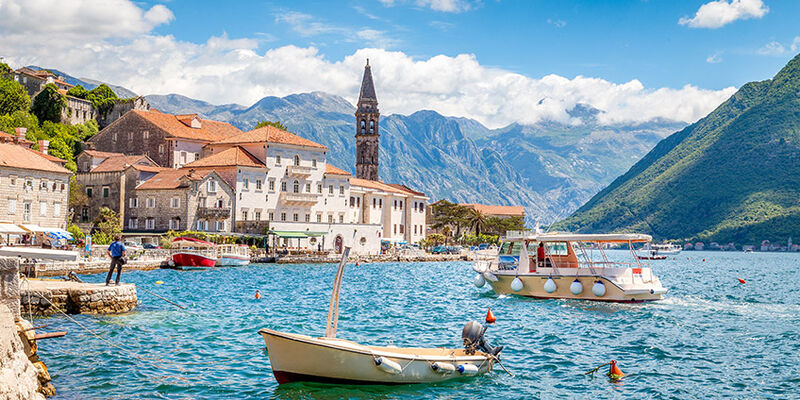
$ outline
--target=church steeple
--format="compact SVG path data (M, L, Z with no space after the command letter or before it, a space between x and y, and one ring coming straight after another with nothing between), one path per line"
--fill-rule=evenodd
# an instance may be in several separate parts
M380 113L378 107L378 103L371 72L371 68L367 59L362 82L357 109L355 113L356 121L356 140L357 144L356 153L356 174L357 178L372 180L378 180L379 154L379 119Z

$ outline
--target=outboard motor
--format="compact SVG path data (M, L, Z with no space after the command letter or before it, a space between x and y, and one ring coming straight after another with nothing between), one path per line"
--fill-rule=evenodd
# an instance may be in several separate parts
M484 336L487 327L482 326L481 324L475 321L469 321L464 327L462 331L462 338L465 348L467 354L472 355L477 350L496 356L502 351L503 346L493 347L489 345Z

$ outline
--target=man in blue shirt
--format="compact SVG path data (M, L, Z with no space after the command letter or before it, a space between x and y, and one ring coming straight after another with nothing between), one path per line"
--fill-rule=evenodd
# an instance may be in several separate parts
M123 263L123 258L125 255L126 251L125 247L121 241L121 236L117 234L114 238L114 242L108 247L107 254L111 260L110 268L106 280L106 286L109 285L115 266L117 270L116 281L116 285L119 285L120 281L120 276Z

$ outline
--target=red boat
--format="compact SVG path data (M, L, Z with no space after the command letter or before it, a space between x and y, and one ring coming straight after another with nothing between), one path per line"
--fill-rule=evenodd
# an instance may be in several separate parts
M216 245L210 242L188 237L178 237L172 241L173 252L172 259L176 267L214 267L217 261L216 252Z

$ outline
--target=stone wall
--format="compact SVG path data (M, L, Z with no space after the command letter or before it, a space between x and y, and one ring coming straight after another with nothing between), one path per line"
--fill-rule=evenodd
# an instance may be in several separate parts
M90 143L99 151L121 153L129 155L146 154L159 165L165 167L173 167L172 158L171 143L165 139L169 134L144 118L132 112L127 112L120 118L103 129L96 135L90 139Z
M14 319L19 318L20 314L19 269L19 261L15 258L0 257L0 304L4 305L11 313Z
M119 99L111 110L104 116L97 115L97 119L101 130L123 116L129 111L136 110L148 111L151 107L144 97L140 96L132 99Z
M70 96L67 96L67 106L62 110L61 121L62 123L66 123L72 125L84 123L95 118L96 114L93 105L91 101Z
M132 284L125 284L106 286L102 284L93 284L67 281L45 280L28 280L22 284L20 302L24 314L30 312L36 315L50 315L62 312L69 314L107 314L122 313L130 311L136 307L138 302L136 287Z
M32 224L44 227L54 227L66 229L68 210L69 175L65 173L60 173L4 167L0 169L0 219L6 222ZM25 220L25 203L29 203L28 221ZM44 215L42 215L41 204L45 204Z
M99 213L101 207L105 207L109 208L119 215L123 209L125 190L124 185L125 181L123 172L101 172L97 173L82 173L76 174L76 182L83 186L83 190L87 195L91 190L91 197L88 198L88 206L83 210L76 210L82 223L89 223L93 221ZM104 197L104 188L108 188L108 196Z
M40 386L37 370L26 354L24 345L18 334L18 330L11 312L5 304L0 304L0 399L11 399L44 400L44 396L39 392Z

